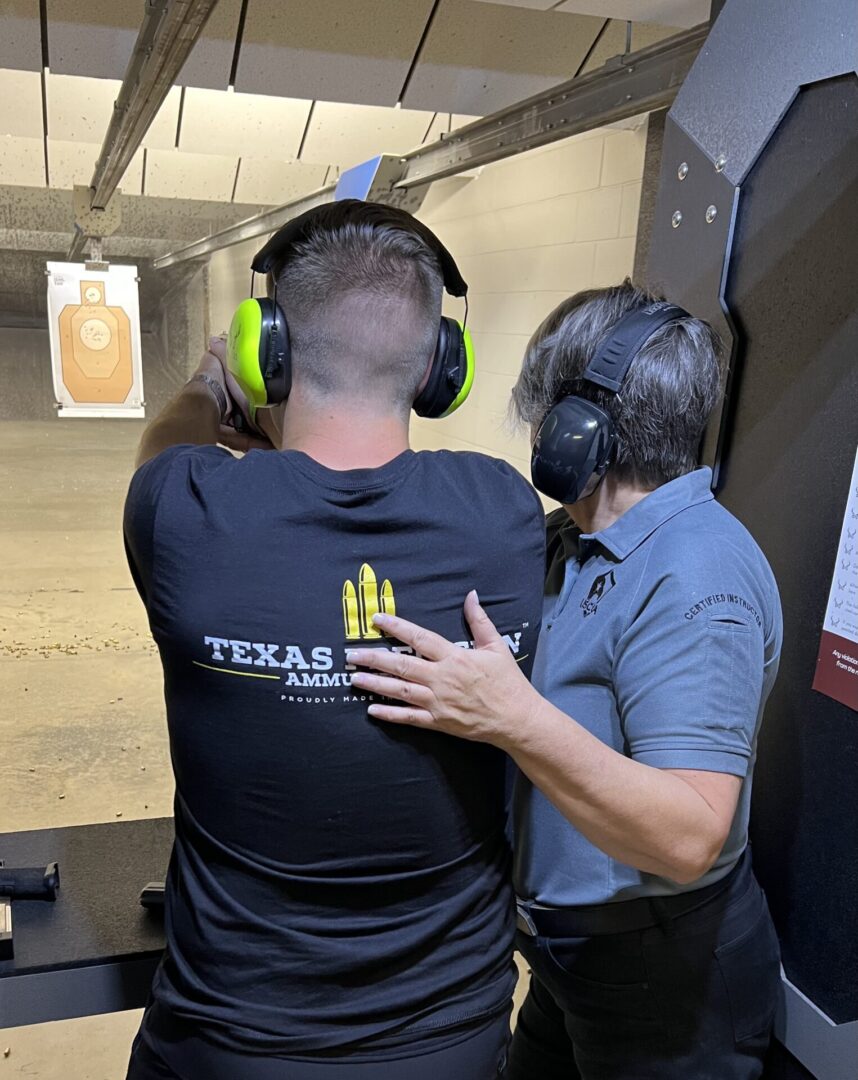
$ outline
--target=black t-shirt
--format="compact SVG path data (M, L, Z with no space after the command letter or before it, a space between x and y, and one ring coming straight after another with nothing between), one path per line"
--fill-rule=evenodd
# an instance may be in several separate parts
M542 609L544 538L541 507L532 489L509 465L478 454L407 451L379 469L333 472L299 452L251 452L239 460L218 447L172 447L142 467L131 481L124 529L129 560L161 654L176 793L176 840L167 883L165 958L153 985L155 999L232 1049L278 1055L415 1035L491 1014L506 1006L514 983L511 955L513 924L505 809L506 757L494 747L376 721L367 716L368 697L350 688L345 652L358 644L388 645L371 626L375 610L393 611L468 646L462 601L473 587L528 675Z

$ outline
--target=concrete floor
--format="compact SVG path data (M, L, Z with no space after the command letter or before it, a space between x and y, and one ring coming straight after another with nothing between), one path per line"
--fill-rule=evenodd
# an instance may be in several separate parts
M0 422L0 564L4 569L0 591L0 798L0 832L170 815L173 786L168 754L160 666L143 610L126 567L121 530L122 507L142 424L131 421L93 421L71 419L48 422ZM140 1013L132 1012L0 1031L0 1080L19 1076L44 1080L122 1080L130 1044Z
M42 423L0 422L0 564L4 569L0 594L0 728L0 832L171 814L172 791L159 664L141 605L126 568L121 532L122 505L142 424L136 422L71 420ZM131 1038L140 1018L138 1011L0 1031L0 1078L37 1077L41 1080L118 1080L123 1077Z

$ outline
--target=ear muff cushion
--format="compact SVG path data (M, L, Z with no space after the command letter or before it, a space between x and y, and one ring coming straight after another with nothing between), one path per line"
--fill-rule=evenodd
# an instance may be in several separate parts
M464 363L464 377L460 388L451 404L441 415L445 417L450 415L462 405L471 392L475 375L474 347L470 331L460 323L456 323L456 327L460 341L458 348L460 356L460 363Z
M256 409L269 404L266 386L260 362L260 348L263 330L263 312L259 299L247 299L240 304L232 318L227 341L227 366L247 398L252 416Z
M267 403L270 407L276 405L287 399L291 389L291 350L287 323L282 309L271 299L262 299L259 301L262 314L262 338L260 344L260 361L266 389Z
M570 396L560 400L550 411L541 425L534 442L531 463L532 481L537 490L563 504L570 505L578 501L594 475L603 475L610 462L616 439L613 423L608 413L594 403L575 396Z
M426 385L415 401L413 407L418 415L430 418L439 418L450 414L464 402L473 384L474 370L474 355L473 346L469 332L453 319L442 316L435 355Z

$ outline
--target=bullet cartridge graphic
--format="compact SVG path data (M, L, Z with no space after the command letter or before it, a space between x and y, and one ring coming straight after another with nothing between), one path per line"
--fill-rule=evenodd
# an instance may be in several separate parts
M389 579L385 579L379 589L375 572L367 562L360 567L357 591L351 580L346 580L343 587L342 599L345 636L347 640L378 639L383 636L371 621L376 613L395 614L396 610L393 586Z

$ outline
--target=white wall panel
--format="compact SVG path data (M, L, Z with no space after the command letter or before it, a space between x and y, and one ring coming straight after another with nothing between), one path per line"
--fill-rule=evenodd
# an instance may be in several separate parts
M49 57L51 70L61 74L87 75L97 78L121 79L131 54L143 16L143 5L133 0L69 0L47 0Z
M383 107L316 101L301 155L302 162L313 164L335 164L346 169L381 153L403 153L420 145L432 119L432 114L403 109L391 109Z
M310 193L322 185L329 168L324 165L311 165L298 162L287 162L241 157L235 196L236 202L278 205Z
M555 145L526 153L488 167L475 179L451 178L431 186L423 205L422 214L430 216L435 222L474 217L486 211L523 205L522 192L527 192L526 205L531 206L543 200L554 198L567 193L583 192L597 188L600 182L603 150L603 134L586 133ZM483 183L482 178L488 174L493 178L490 184Z
M572 77L602 25L602 20L586 16L574 16L516 8L468 0L442 0L402 103L407 107L479 115L485 115Z
M619 19L655 23L676 27L690 27L708 20L710 9L710 0L565 0L557 10L563 12L579 13Z
M8 184L32 186L45 186L45 176L44 144L42 139L5 135L0 137L0 184Z
M155 196L224 201L230 201L238 162L236 157L184 153L176 150L153 150L147 151L144 194Z
M581 194L578 202L576 222L578 239L586 241L612 239L619 235L622 198L622 187L618 186L605 187Z
M250 0L243 35L236 80L236 90L293 97L386 105L395 105L432 7L431 0Z
M175 148L178 125L181 89L175 85L169 92L154 120L142 141L142 146L155 149L171 149Z
M476 116L438 112L435 117L424 139L424 143L430 143L440 139L447 134L480 118Z
M593 287L601 287L616 284L632 273L635 250L635 237L624 237L605 241L597 245L593 274Z
M37 72L0 69L0 135L12 135L39 138L43 135L42 96L41 91L41 74Z
M48 134L50 138L67 141L102 142L107 130L121 83L114 80L55 74L51 72L47 77ZM165 149L174 147L178 120L180 89L175 87L170 90L160 110L143 140L143 146Z
M101 143L47 139L48 157L49 187L70 189L77 184L89 185L101 147ZM142 184L142 151L137 152L119 185L123 194L140 195Z
M188 87L185 92L179 149L197 153L233 153L258 158L271 158L281 161L294 160L297 156L311 106L310 101L194 88Z
M498 4L533 10L547 11L557 6L558 0L479 0L479 2Z
M116 79L123 78L143 17L144 3L140 0L47 0L50 67L57 73ZM202 87L225 89L228 83L241 4L240 0L219 0L177 81L179 85L187 83Z
M207 21L202 34L177 79L178 84L212 89L227 90L235 45L242 0L219 0L217 5Z
M39 0L3 0L2 9L2 33L0 33L0 67L37 71L42 71L41 33L39 9Z
M601 181L603 185L611 185L639 179L642 174L646 145L646 124L635 130L616 131L605 138Z

